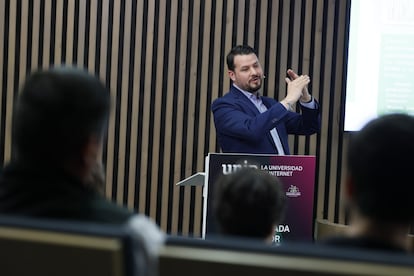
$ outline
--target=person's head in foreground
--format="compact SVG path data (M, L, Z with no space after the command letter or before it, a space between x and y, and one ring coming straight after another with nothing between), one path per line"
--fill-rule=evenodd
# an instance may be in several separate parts
M13 135L13 160L28 163L32 166L38 163L49 169L62 170L80 179L86 183L93 183L100 180L100 163L99 158L110 109L110 93L99 79L82 69L63 66L34 72L30 75L25 82L19 95L14 111L12 137Z
M279 222L283 211L285 200L285 196L282 191L281 184L277 178L264 171L251 168L243 168L232 174L222 176L215 184L215 196L213 204L215 218L218 223L220 233L227 235L254 238L265 240L270 242L274 233L274 229Z
M414 117L401 114L393 114L380 117L371 121L358 132L351 137L348 150L347 162L348 170L346 181L346 190L347 202L352 212L352 217L350 233L353 236L365 237L379 240L383 243L388 243L394 246L409 250L407 235L409 227L414 219L414 202L413 198L414 190L413 170L414 166Z

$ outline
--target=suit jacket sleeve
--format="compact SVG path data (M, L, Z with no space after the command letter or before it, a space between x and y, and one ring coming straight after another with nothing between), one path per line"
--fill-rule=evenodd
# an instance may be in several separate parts
M228 99L220 98L213 103L212 108L217 133L227 136L230 136L244 140L248 140L252 142L259 142L272 129L277 126L277 124L286 120L288 121L291 116L284 106L279 103L274 104L267 112L260 113L252 103L246 102L229 101ZM293 119L290 125L294 126Z
M319 131L320 127L319 111L318 104L316 109L311 109L301 106L302 114L289 111L281 104L275 100L270 98L264 98L264 102L269 110L261 114L252 103L246 98L235 99L230 97L222 97L213 102L212 109L214 116L216 131L222 135L251 141L252 142L258 142L262 140L269 131L275 127L283 133L303 135L309 135Z

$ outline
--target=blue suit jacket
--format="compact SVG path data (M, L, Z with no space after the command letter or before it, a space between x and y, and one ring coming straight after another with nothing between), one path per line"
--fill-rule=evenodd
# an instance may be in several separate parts
M315 101L317 109L311 109L301 106L301 114L287 110L282 104L272 98L262 97L262 101L269 110L261 114L254 104L241 92L233 86L226 95L215 100L212 105L212 109L217 136L219 144L223 152L264 154L278 154L277 150L270 132L271 129L276 128L286 154L290 154L288 143L288 134L305 135L310 135L320 131L320 123L319 104Z

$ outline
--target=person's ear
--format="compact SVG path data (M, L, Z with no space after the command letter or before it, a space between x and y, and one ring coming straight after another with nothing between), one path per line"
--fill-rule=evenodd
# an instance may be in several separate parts
M82 174L82 178L84 185L99 193L104 194L105 188L105 175L101 159L102 153L102 139L97 135L91 135L88 139L83 148L82 155L82 162L81 166Z
M352 199L354 197L355 191L355 185L354 180L352 176L353 175L348 174L345 179L345 195L348 200Z
M90 135L82 150L83 162L85 166L85 167L89 168L94 167L102 150L102 143L100 138L96 135Z
M231 70L228 70L228 75L230 79L234 82L235 80L235 72Z
M275 229L277 226L277 224L273 225L272 226L267 237L266 239L265 237L265 242L269 243L269 244L273 243L273 239L275 234Z

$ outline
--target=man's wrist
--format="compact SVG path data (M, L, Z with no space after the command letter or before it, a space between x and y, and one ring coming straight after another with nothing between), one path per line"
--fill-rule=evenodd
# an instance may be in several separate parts
M303 103L310 103L313 99L311 95L308 95L310 96L306 98L309 100L304 99L306 100L302 100L301 98L300 102Z
M288 101L289 100L284 99L280 102L288 111L292 111L293 109L293 104Z

